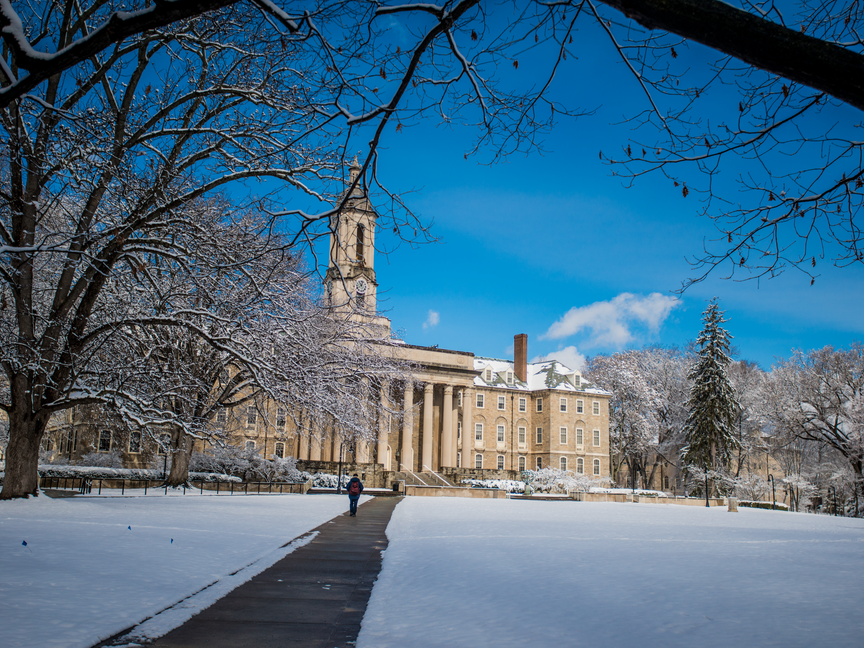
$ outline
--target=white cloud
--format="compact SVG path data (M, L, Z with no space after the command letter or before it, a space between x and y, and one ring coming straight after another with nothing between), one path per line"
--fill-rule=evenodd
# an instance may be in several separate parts
M537 357L531 360L532 363L552 360L556 360L571 369L580 371L585 367L586 361L585 355L579 353L575 346L567 346L549 354Z
M427 318L421 327L425 330L437 326L440 320L440 315L437 311L429 310Z
M588 346L609 346L621 348L635 339L634 328L646 328L650 334L656 334L673 309L682 303L678 298L658 293L653 293L647 296L622 293L610 301L596 302L587 306L572 308L543 334L539 339L561 339L583 332L591 331Z

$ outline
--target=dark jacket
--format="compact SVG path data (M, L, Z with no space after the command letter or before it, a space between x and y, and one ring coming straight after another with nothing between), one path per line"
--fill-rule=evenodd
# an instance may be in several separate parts
M346 493L347 491L350 495L350 489L351 485L355 482L359 484L360 494L364 489L364 487L361 481L356 477L352 477L352 479L351 479L346 487ZM358 495L359 497L359 492Z

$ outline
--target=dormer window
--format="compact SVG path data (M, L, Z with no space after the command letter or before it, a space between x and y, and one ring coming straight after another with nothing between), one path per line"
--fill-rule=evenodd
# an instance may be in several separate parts
M581 387L581 376L578 374L574 374L573 378L573 382L574 386L577 390L582 388Z
M508 371L506 375L506 382L511 385L512 385L514 381L514 375L512 371Z
M493 378L493 373L491 368L486 368L484 376L484 379L487 383L492 382Z

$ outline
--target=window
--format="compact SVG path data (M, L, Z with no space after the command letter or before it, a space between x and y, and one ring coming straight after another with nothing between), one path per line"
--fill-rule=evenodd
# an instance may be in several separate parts
M457 397L457 406L461 407L463 403L463 396L464 390L459 390Z
M584 401L581 399L577 399L576 404L576 412L580 414L585 412L584 411Z
M98 452L110 452L111 448L111 434L110 430L102 430L99 435Z
M462 422L458 420L457 425L457 439L461 438L462 432Z
M245 450L248 451L254 451L256 446L255 441L250 440L245 442Z
M498 425L497 428L497 442L502 443L504 443L505 439L505 426L503 425Z
M595 429L593 432L593 444L596 448L600 446L600 430Z
M579 474L583 474L584 472L584 459L582 458L577 458L576 465L576 473Z
M514 375L512 371L508 371L506 375L506 382L511 385L514 383Z
M475 468L478 469L482 469L483 467L483 458L482 454L476 454L475 457Z
M543 434L542 427L537 427L536 430L536 443L538 444L542 443L543 439Z
M560 444L565 445L567 444L567 428L565 427L560 427Z
M459 468L462 467L462 455L461 453L457 453L457 466L455 467Z
M537 470L541 470L542 468L542 459L541 457L537 457L536 462L536 468Z
M664 476L664 490L668 490L669 488L669 480L668 476Z
M142 433L136 430L131 432L129 438L129 453L133 453L136 454L141 452L142 440Z
M519 427L518 428L518 443L521 444L525 444L526 442L526 428L523 426Z
M275 456L281 459L284 458L284 443L278 441L275 445Z
M483 424L481 423L476 423L475 426L475 441L482 441L483 439Z
M576 389L581 389L581 377L577 374L578 375L574 375L573 380L574 385Z
M538 412L542 412L543 410L543 401L542 397L538 397L536 403L536 411Z
M520 396L519 400L518 411L521 412L526 412L527 408L527 403L526 398Z
M504 470L505 457L502 455L498 455L497 458L497 469L500 470Z
M559 401L559 407L561 412L567 412L567 398L560 398Z
M362 224L358 224L356 232L356 258L358 263L365 266L365 260L364 256L365 252L364 248L365 240L365 226Z
M518 469L520 472L524 472L526 468L526 457L522 456L518 457Z
M227 413L225 408L219 408L216 415L216 420L217 424L225 424L227 421Z
M484 375L484 379L487 383L491 383L493 379L493 373L491 368L487 368L485 371Z
M63 454L71 453L77 450L77 430L71 429L61 436L60 447L60 453Z
M256 425L257 419L257 410L255 406L248 406L247 409L247 425L252 426Z
M166 433L162 433L159 437L157 441L157 455L166 455L169 447L170 447L170 436Z
M484 394L478 393L476 396L476 407L479 408L484 408Z
M561 457L560 460L560 469L563 471L567 471L567 458L565 457Z
M276 428L284 428L286 424L286 410L283 408L278 408L276 416Z
M501 395L499 395L497 399L497 409L502 411L505 410L505 396Z
M596 477L600 475L600 460L598 459L594 459L593 462L593 473Z
M576 445L580 445L579 446L583 445L583 429L581 428L577 428L576 431Z
M600 403L597 401L593 401L593 414L595 415L599 415L600 413Z

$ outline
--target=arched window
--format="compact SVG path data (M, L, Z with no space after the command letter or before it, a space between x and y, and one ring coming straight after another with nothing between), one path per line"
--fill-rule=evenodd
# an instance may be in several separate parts
M281 459L284 458L284 443L278 441L275 445L275 456Z
M561 457L560 460L560 468L563 472L567 470L567 458L565 457Z
M583 474L584 472L584 459L582 458L577 458L576 469L577 474Z
M358 224L356 232L356 260L361 265L365 265L365 226L362 224Z
M536 469L538 470L542 469L542 459L541 457L537 457L536 462Z
M593 462L593 473L596 477L600 475L600 460L598 459L594 459Z
M518 469L520 472L524 472L526 468L526 459L523 455L518 458Z

